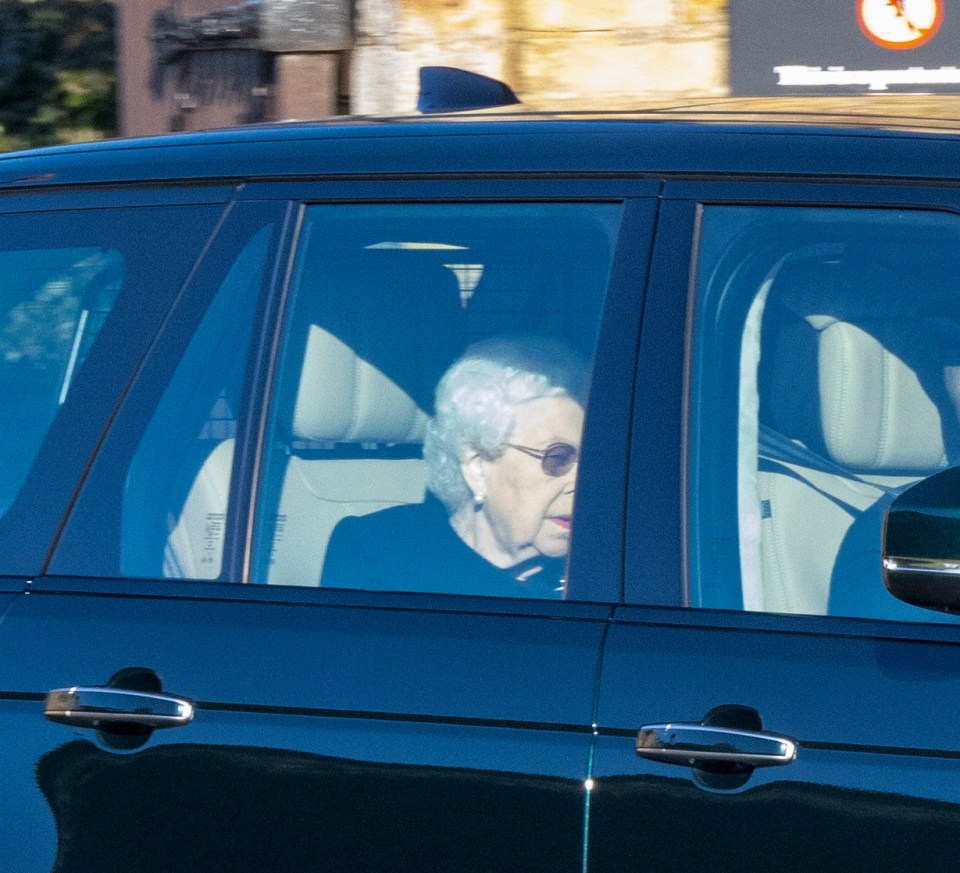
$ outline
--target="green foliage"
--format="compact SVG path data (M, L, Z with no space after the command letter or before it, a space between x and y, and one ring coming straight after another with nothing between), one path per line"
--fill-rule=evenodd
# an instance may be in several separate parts
M108 137L116 132L116 85L114 63L114 5L104 0L0 0L0 150Z

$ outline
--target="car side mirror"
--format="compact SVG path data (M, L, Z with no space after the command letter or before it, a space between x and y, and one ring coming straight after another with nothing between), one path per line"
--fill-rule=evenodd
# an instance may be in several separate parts
M882 546L882 575L887 589L898 599L917 606L949 612L960 612L960 466L938 473L915 484L896 498L885 513Z

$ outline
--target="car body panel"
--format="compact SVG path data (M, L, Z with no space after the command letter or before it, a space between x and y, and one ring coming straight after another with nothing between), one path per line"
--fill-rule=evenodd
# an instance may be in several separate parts
M68 150L53 149L0 158L0 189L75 184L313 177L362 176L489 175L495 163L495 174L563 173L669 175L706 174L912 179L960 179L953 153L960 145L960 137L898 131L789 127L771 130L758 124L698 124L694 122L615 120L529 120L524 121L432 122L415 125L396 123L275 127L141 140L104 142ZM777 147L785 135L792 139L789 151ZM389 167L381 157L387 148L391 156Z
M942 642L910 641L854 624L846 635L834 624L832 634L810 632L809 620L798 619L795 631L782 618L778 629L750 627L749 617L730 628L711 627L708 615L678 614L676 623L664 624L641 608L620 610L605 650L598 725L601 735L594 757L590 853L596 869L658 870L668 861L683 870L701 869L707 858L729 858L735 851L738 870L841 868L869 863L872 869L898 871L918 856L916 838L922 834L924 863L937 870L951 869L960 841L960 763L951 701L957 694L960 672L955 656L957 629L945 631ZM748 707L760 716L764 730L797 740L796 760L789 764L755 769L729 788L716 787L694 767L643 760L636 752L636 733L643 724L702 722L714 710L732 705ZM681 820L690 830L688 840L671 841L662 833ZM902 822L911 821L907 836Z
M582 610L582 621L499 613L491 606L483 613L398 609L383 595L369 595L365 607L214 598L146 597L56 593L56 580L46 580L44 589L19 599L2 623L0 685L4 690L4 755L17 775L3 802L5 819L41 807L38 792L49 802L59 835L58 870L123 869L135 855L140 870L184 870L203 859L206 869L259 869L275 853L300 870L321 850L340 868L380 869L386 861L417 870L427 856L442 869L486 869L492 838L514 840L516 869L581 868L584 783L588 766L596 662L606 621L593 606ZM196 702L192 723L134 739L134 748L123 750L126 738L44 721L42 699L53 687L101 686L129 667L157 672L164 691ZM5 869L42 869L50 851L50 816L37 813L49 836L31 847L4 845ZM525 803L551 812L551 828L537 817L518 816ZM155 837L142 840L143 816L150 816ZM35 654L26 661L16 653L32 648Z

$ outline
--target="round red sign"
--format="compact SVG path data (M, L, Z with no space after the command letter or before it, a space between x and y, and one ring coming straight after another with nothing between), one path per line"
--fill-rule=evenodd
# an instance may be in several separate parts
M941 25L943 16L943 0L857 0L857 16L860 27L866 36L878 45L888 49L900 50L916 48L932 39Z

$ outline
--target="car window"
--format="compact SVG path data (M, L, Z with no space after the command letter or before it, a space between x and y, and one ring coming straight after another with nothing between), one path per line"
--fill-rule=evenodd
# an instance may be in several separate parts
M263 281L271 229L267 226L256 233L242 249L216 293L212 303L165 390L132 457L124 491L121 550L121 573L130 576L161 576L165 578L215 579L221 576L226 518L237 431L237 418L256 303Z
M306 208L294 269L258 501L253 581L272 584L562 598L590 363L593 355L621 208L618 204L487 204L317 205Z
M690 592L693 605L816 615L835 615L936 621L937 614L901 603L885 590L880 573L882 515L894 497L910 485L960 461L960 315L956 305L960 267L960 217L947 213L885 209L709 206L703 209L696 275L689 418Z
M30 566L30 554L48 549L41 528L56 528L67 498L125 385L167 300L177 291L222 212L222 207L201 206L170 209L160 207L62 210L0 215L0 400L0 444L4 460L0 472L0 542L11 541L10 548ZM158 285L156 263L164 262L168 286Z
M50 564L53 572L78 575L215 580L227 573L224 560L226 525L238 430L257 315L265 304L270 253L276 251L277 227L285 205L259 203L233 207L176 300L168 300L165 325L142 365L95 460Z
M0 274L5 277L0 293L0 389L4 413L0 421L0 442L4 447L4 463L0 469L0 512L5 512L14 499L57 412L67 398L71 384L112 307L122 282L124 259L120 251L110 246L89 245L22 249L0 251ZM0 240L10 238L0 231Z

